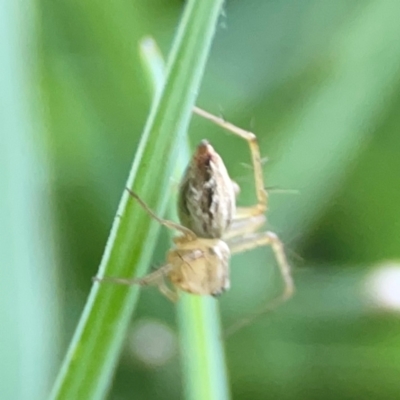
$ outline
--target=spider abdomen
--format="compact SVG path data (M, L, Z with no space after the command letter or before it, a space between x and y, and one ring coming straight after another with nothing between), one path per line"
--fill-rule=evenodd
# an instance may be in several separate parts
M223 162L221 158L207 141L203 140L199 145L191 161L186 170L181 182L179 194L178 213L182 225L192 230L198 237L205 238L221 238L230 225L236 208L235 201L235 192L234 187Z

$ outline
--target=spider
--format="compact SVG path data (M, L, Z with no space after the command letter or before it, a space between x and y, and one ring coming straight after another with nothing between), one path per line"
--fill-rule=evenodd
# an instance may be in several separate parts
M291 297L294 292L294 285L281 241L276 234L270 231L258 232L266 222L265 215L268 199L263 180L262 164L257 140L255 135L201 109L194 106L194 112L225 129L229 132L247 141L251 153L257 201L255 205L248 207L236 207L236 197L240 188L229 176L223 160L206 139L200 142L185 172L180 184L178 202L178 214L181 224L159 218L134 191L127 189L130 195L135 198L146 212L161 224L181 234L173 239L175 247L167 252L167 264L141 278L131 279L110 277L94 278L98 281L110 281L121 284L156 285L162 294L173 301L177 301L180 290L197 295L219 296L230 287L229 264L231 255L259 247L269 245L274 253L284 285L282 293L264 311L274 308ZM166 277L173 284L171 289L166 283ZM241 325L248 324L248 320L242 322Z

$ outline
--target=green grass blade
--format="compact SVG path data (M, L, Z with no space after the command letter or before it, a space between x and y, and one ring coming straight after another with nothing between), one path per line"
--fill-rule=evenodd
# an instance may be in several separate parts
M225 360L221 328L219 314L218 302L214 298L193 296L188 294L183 294L178 304L178 321L180 328L180 335L181 351L185 398L188 400L222 400L231 398L228 383L227 368Z
M42 139L41 101L38 91L39 83L37 71L39 60L37 56L37 36L35 14L35 2L29 1L22 2L0 2L0 142L0 222L0 355L0 399L42 400L48 390L59 337L59 326L58 322L59 306L56 289L57 279L55 272L55 251L52 235L51 203L49 199L49 178L50 172Z
M173 170L179 144L185 134L189 122L221 8L223 0L189 0L187 4L171 51L164 88L153 104L128 180L127 185L138 193L157 214L164 214L170 177ZM96 284L92 289L67 355L52 393L51 399L83 399L87 400L104 398L111 381L127 326L138 297L140 287L124 287L116 285ZM144 273L149 265L157 237L159 226L146 215L138 204L124 192L100 267L99 275L126 277L138 276Z
M180 351L182 369L184 393L186 399L191 400L222 400L230 398L227 374L219 313L218 302L212 298L182 294L177 306L181 353ZM153 91L156 95L162 88L164 80L164 62L156 44L152 39L148 38L141 42L141 52ZM175 181L179 181L186 166L189 162L191 154L188 139L182 141L179 154L178 164L175 170ZM169 217L177 222L176 207L176 199L173 197L169 209Z

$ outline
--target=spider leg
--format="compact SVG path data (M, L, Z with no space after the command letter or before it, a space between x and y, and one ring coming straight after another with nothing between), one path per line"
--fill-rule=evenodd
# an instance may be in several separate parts
M266 218L263 214L255 216L251 216L243 219L238 219L234 218L229 228L224 235L223 238L225 241L233 239L236 237L241 237L244 235L256 232L260 228L265 224Z
M283 292L278 297L273 300L265 307L254 313L248 317L237 322L230 326L226 332L226 337L231 335L240 329L248 325L261 315L271 311L292 297L295 290L294 282L291 274L290 267L287 261L282 243L275 233L268 231L266 232L249 234L239 239L228 241L232 254L242 252L262 246L271 246L277 262L284 285Z
M249 216L254 216L262 214L266 211L267 207L268 199L266 190L264 188L264 184L262 166L262 161L258 144L255 134L240 128L228 122L221 118L207 112L197 107L193 108L194 113L205 118L235 135L247 141L250 149L252 160L252 165L254 170L255 188L256 188L257 204L253 206L238 208L237 213L237 218L245 218Z
M128 188L126 189L130 196L137 200L137 201L141 206L148 214L151 217L161 224L171 229L177 230L183 234L185 238L189 240L193 240L197 238L194 232L187 228L179 224L172 221L163 219L157 216L149 207L135 192Z
M152 285L157 286L160 292L173 302L176 302L178 299L178 294L176 290L173 290L168 287L165 281L166 275L171 271L173 267L170 263L159 268L155 271L141 278L134 279L113 277L93 277L93 282L104 283L110 283L130 286L135 285L148 286Z
M171 302L176 303L179 298L179 296L178 292L174 286L174 289L170 289L167 285L164 279L163 279L159 282L158 287L159 291L171 301Z
M100 277L96 276L92 278L94 282L105 283L113 283L115 284L132 286L135 285L147 286L152 285L158 285L171 270L174 267L170 264L165 264L167 265L162 266L156 270L140 278L128 278L112 277L108 276Z

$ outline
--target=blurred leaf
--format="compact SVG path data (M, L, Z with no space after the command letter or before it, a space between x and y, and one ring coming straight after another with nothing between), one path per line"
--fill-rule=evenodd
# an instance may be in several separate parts
M52 206L49 196L49 173L45 150L38 132L43 129L41 122L41 110L37 105L39 100L36 49L36 36L33 4L27 3L22 13L19 2L0 2L0 129L2 139L0 149L0 185L2 192L0 199L0 252L2 264L0 270L0 321L1 325L0 342L0 369L2 376L0 384L0 397L4 399L43 399L47 392L50 381L50 374L55 362L54 355L57 350L60 328L58 318L57 277L54 272L55 258L51 213Z

